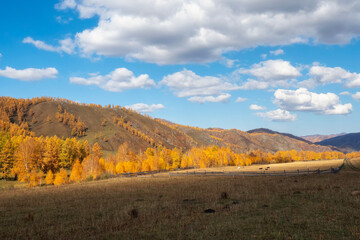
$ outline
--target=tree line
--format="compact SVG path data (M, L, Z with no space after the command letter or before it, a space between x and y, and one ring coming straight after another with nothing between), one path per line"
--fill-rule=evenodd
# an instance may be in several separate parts
M87 141L79 141L74 138L42 137L35 137L33 133L26 129L26 125L22 127L15 124L0 120L0 178L9 179L15 179L33 186L45 184L53 184L58 185L73 182L96 179L105 176L131 172L154 171L163 171L181 168L185 169L192 168L205 168L227 166L245 166L253 164L278 163L295 161L344 158L346 154L338 152L286 151L279 151L274 154L257 150L252 150L246 153L235 153L230 148L214 146L202 147L195 147L186 152L178 148L170 149L160 145L156 147L149 148L144 152L135 153L126 142L120 145L115 155L109 154L105 157L99 144L89 145ZM360 152L351 153L346 157L360 157Z

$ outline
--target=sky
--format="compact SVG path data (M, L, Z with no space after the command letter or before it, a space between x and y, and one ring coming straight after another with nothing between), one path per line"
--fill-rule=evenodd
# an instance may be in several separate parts
M105 105L112 104L128 107L156 118L162 118L176 123L204 128L215 127L247 131L256 128L268 128L301 136L315 134L324 134L360 132L360 2L356 0L299 1L277 0L131 0L67 0L55 1L33 0L2 0L0 11L0 95L18 98L29 98L43 96L66 98L75 101Z

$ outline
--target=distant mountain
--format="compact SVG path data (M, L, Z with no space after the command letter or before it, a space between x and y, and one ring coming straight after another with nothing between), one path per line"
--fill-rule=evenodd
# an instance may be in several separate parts
M92 104L81 104L64 99L43 98L28 100L5 97L0 97L0 120L21 124L27 124L29 129L39 136L75 137L80 140L86 140L91 144L98 142L105 151L115 152L122 143L127 142L134 152L145 151L148 147L163 146L171 149L176 147L185 151L193 147L210 146L229 147L234 151L239 153L251 150L258 150L275 153L277 151L295 150L318 151L331 151L330 147L317 145L295 136L265 129L246 132L235 129L226 130L219 128L204 129L195 127L181 125L165 120L153 118L119 106L103 106Z
M323 141L324 140L332 138L339 136L342 136L348 134L346 133L342 133L338 134L324 135L312 135L302 136L300 137L314 143Z
M259 129L255 129L247 131L249 133L261 133L276 134L286 136L290 138L292 138L301 141L311 144L314 143L310 141L301 137L298 137L294 135L287 133L283 133L275 131L265 128L257 128Z
M334 146L341 150L345 152L359 151L360 149L360 133L351 133L346 135L338 136L333 138L327 139L317 143L318 144L325 146Z

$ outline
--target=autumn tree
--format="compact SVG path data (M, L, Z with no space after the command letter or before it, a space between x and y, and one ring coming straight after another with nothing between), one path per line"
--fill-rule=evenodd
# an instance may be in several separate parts
M42 158L41 149L41 143L35 139L30 137L28 137L22 142L21 142L18 148L15 153L15 155L14 170L13 168L14 173L18 175L18 177L19 181L24 182L28 181L29 179L29 174L32 170L36 170L40 169L41 162Z
M49 185L54 184L54 175L52 171L50 170L49 170L46 175L45 181L47 185L48 184Z
M14 163L14 149L10 139L8 139L3 146L0 152L0 172L2 173L0 177L6 178L10 178L13 177L12 172L13 167Z
M67 183L68 181L68 175L66 169L62 168L61 168L59 173L56 174L54 182L54 185L62 185Z
M82 165L80 163L79 159L76 159L72 167L70 178L70 181L73 182L80 182L82 178Z
M95 179L97 176L101 174L101 171L102 169L99 162L100 158L102 158L102 150L99 144L97 143L95 143L92 148L91 153L91 154L84 159L82 164L83 168L83 171L86 176L91 176Z

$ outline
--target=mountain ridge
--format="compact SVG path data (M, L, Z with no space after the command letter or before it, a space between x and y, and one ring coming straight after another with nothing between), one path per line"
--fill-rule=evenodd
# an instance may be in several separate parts
M28 100L2 97L0 102L1 118L19 124L27 123L29 129L39 136L75 137L81 140L86 140L91 144L98 142L105 151L115 152L122 143L127 142L135 152L143 152L149 147L164 146L168 148L177 148L187 151L193 147L210 146L229 147L234 151L239 153L257 150L274 153L278 151L297 150L316 151L320 152L331 151L331 147L316 145L289 134L281 134L274 131L263 133L250 133L235 129L228 129L212 128L206 129L182 125L144 115L120 106L103 106L92 104L81 104L64 99L45 98L40 100L32 99Z
M333 146L339 149L344 152L348 152L359 151L360 149L360 132L356 132L358 133L351 133L330 138L317 143L318 144L324 146Z

